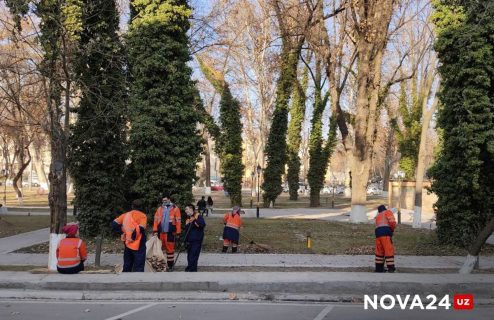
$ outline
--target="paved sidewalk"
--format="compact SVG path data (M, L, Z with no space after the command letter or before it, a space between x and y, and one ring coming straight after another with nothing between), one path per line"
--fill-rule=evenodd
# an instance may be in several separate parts
M244 273L233 272L167 273L80 274L76 275L44 274L32 274L25 272L0 272L0 298L7 298L10 290L46 290L66 295L63 291L71 292L79 291L80 299L88 299L92 291L109 292L111 299L118 299L122 292L133 295L135 299L143 299L141 292L158 292L154 299L159 298L159 294L172 291L179 292L203 291L219 293L224 292L265 295L264 299L274 300L276 294L310 294L331 295L341 297L349 295L362 300L364 294L380 293L393 294L435 294L442 295L468 291L468 293L474 294L476 299L494 299L494 276L485 274L471 274L467 275L451 274L389 274L329 272L266 272Z
M28 247L37 244L49 241L49 228L46 228L37 230L8 237L0 238L0 254L3 254L17 250L21 248Z
M202 253L199 259L199 266L215 267L268 267L287 268L294 267L317 268L340 268L344 270L348 268L373 267L374 263L374 256L368 255L326 255L304 254L236 254ZM438 269L459 269L463 264L465 257L457 256L396 256L397 268ZM0 256L0 265L22 265L47 266L48 256L45 254L23 254L9 253ZM111 266L122 263L123 259L122 255L116 254L103 254L101 260L102 265L109 265ZM481 257L479 265L480 269L494 269L494 257ZM186 254L181 254L177 263L178 267L187 265L186 258ZM90 264L94 263L94 255L89 255L88 262Z

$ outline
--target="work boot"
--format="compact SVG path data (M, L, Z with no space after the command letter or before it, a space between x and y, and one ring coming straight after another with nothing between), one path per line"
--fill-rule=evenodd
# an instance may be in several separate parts
M228 247L227 246L223 246L222 251L222 253L226 253L228 249Z
M383 273L384 271L384 263L376 263L375 266L375 271L373 272L379 273Z
M171 272L173 271L174 263L173 261L168 261L167 264L167 272Z
M237 253L237 247L232 247L232 253Z
M388 266L387 272L390 273L394 273L395 271L396 270L394 265L388 265L387 268Z

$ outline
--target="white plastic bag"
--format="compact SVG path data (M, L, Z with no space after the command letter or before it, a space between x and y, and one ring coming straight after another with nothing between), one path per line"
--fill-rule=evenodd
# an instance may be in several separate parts
M164 271L166 268L166 259L163 253L162 248L162 241L156 236L152 236L146 243L146 265L150 265L153 271Z

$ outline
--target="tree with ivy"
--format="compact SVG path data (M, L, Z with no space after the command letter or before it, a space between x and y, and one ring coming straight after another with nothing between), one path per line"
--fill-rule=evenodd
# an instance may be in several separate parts
M398 143L398 149L401 155L399 166L404 171L406 179L413 179L418 160L418 156L421 134L422 105L418 96L417 89L417 75L415 74L412 78L411 93L410 95L407 89L407 84L404 80L400 84L399 111L402 121L402 128L399 127L396 119L392 119L392 126L395 130Z
M81 232L87 236L96 236L106 232L111 221L123 211L124 197L123 176L127 154L125 143L126 135L126 108L127 98L124 50L118 35L119 25L119 14L114 0L82 0L82 29L79 35L79 44L74 66L81 98L78 106L72 109L76 116L76 122L72 125L69 140L69 169L74 182L75 190L74 204L78 210L77 218L80 222Z
M132 0L131 5L131 20L127 38L129 69L131 74L129 114L131 127L129 137L130 156L131 162L128 175L129 180L133 181L132 191L144 200L147 212L151 213L159 198L165 194L175 194L176 202L181 205L192 202L192 186L197 177L195 173L201 150L201 138L197 129L197 125L200 115L196 106L197 101L194 83L191 79L192 70L186 63L191 59L188 44L189 19L192 11L185 0Z
M202 72L215 89L221 96L219 106L220 112L219 119L220 125L218 126L209 124L204 120L207 129L216 141L215 150L220 160L220 170L225 189L229 194L231 205L241 205L242 201L242 196L241 192L242 186L242 181L245 167L242 162L242 127L239 101L234 98L228 85L222 73L216 70L203 59L199 57L197 57Z
M494 32L494 1L443 1L434 1L435 14L433 20L437 27L438 36L435 46L441 64L439 68L442 80L442 89L439 96L440 100L438 124L443 133L442 142L442 149L437 160L430 171L433 181L431 190L439 197L434 207L437 217L437 232L440 242L468 247L478 235L483 235L474 248L477 256L483 243L490 234L494 225L494 86L494 44L491 39ZM489 230L485 230L486 226L491 226Z
M216 143L215 147L216 151L220 158L222 179L225 190L229 193L231 204L240 206L242 202L242 181L244 170L244 166L242 162L242 127L240 111L240 103L232 95L228 85L224 83L221 93L220 108L220 127L221 133L219 138Z
M311 121L311 130L309 138L309 161L308 180L310 188L310 207L320 207L320 192L323 187L329 160L336 144L336 126L335 117L331 117L329 124L329 129L328 138L325 140L323 136L323 116L329 97L329 92L323 95L323 83L321 73L321 66L322 62L319 56L316 60L314 83L315 88L313 114Z
M288 158L287 162L288 168L287 173L287 177L289 188L289 192L290 200L297 200L298 198L299 179L301 162L300 160L299 153L301 142L301 136L302 126L305 115L305 110L306 96L308 85L308 70L306 67L300 83L298 79L295 80L291 101L290 114L290 121L288 127L288 131L287 154Z

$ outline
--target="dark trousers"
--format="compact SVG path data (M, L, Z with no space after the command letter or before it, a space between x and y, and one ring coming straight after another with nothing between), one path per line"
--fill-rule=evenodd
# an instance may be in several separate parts
M68 268L61 268L57 266L57 271L62 274L76 274L84 270L84 263L81 261L79 265L77 266L72 267Z
M198 261L202 245L202 241L191 241L193 242L188 242L187 255L188 266L186 267L186 271L191 272L195 272L197 271Z
M146 255L145 244L144 246L140 246L139 250L132 250L126 247L124 251L124 257L123 272L144 272L144 268Z

